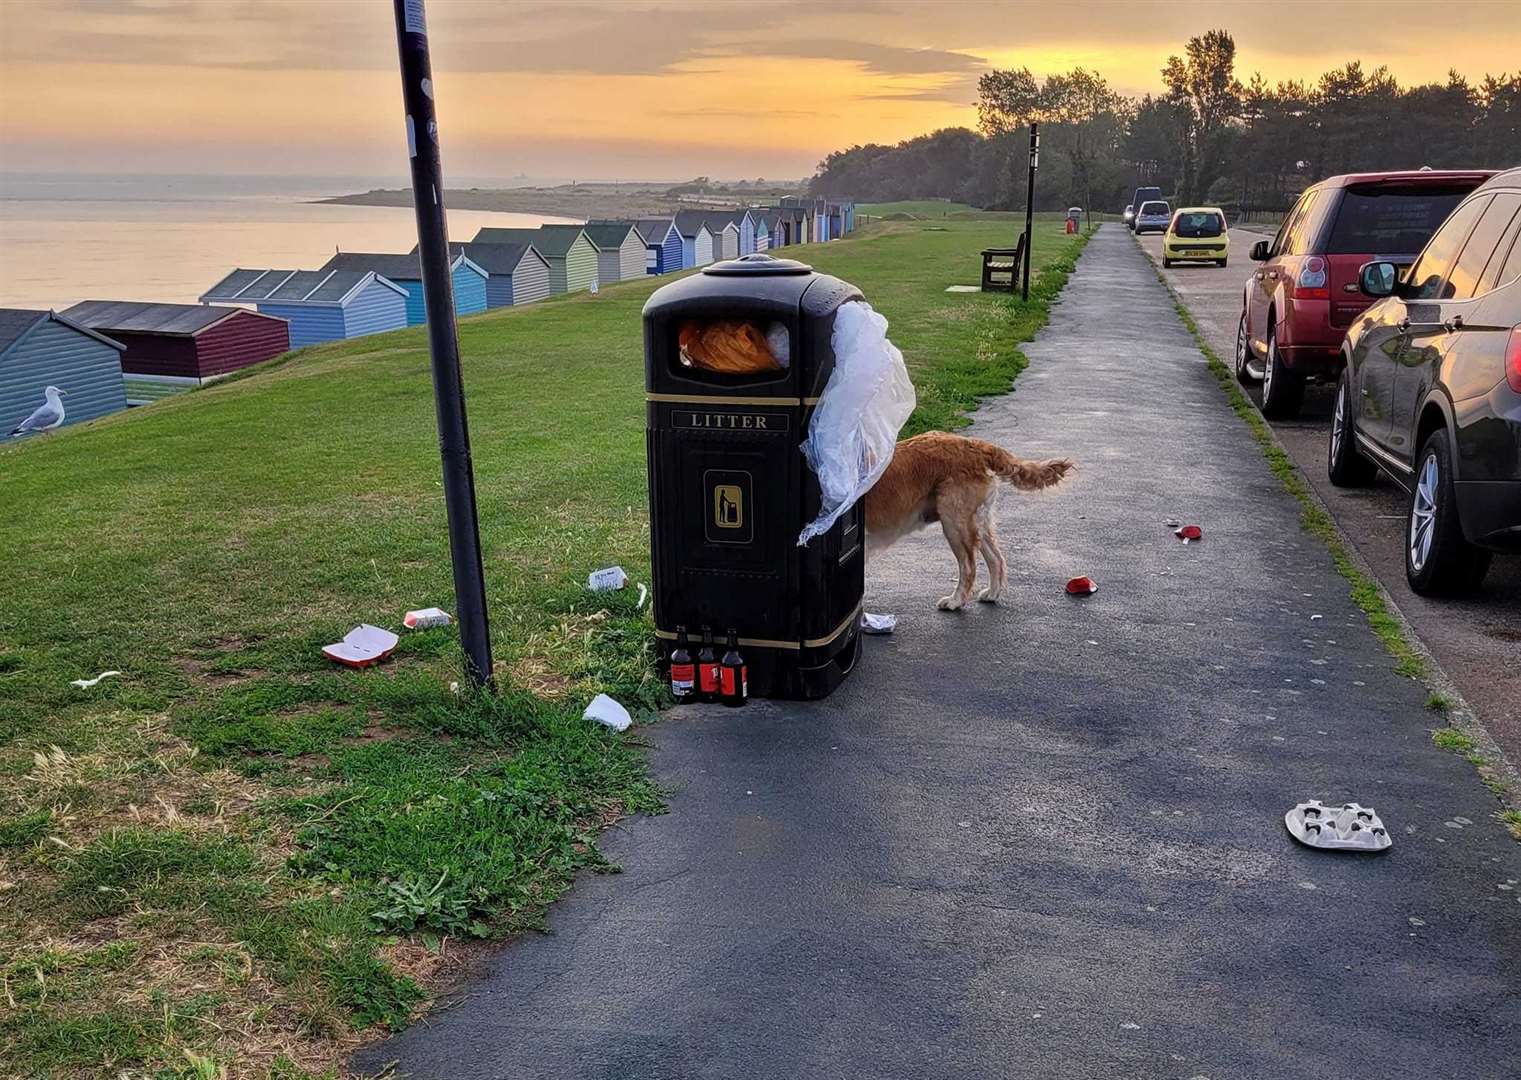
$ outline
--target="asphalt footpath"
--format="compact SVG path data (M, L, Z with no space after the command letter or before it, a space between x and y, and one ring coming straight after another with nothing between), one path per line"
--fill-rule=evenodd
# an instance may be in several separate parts
M1421 685L1399 677L1240 421L1232 415L1143 253L1120 226L1104 225L1090 244L1013 394L986 404L971 431L1028 457L1071 456L1079 469L1054 493L1005 496L998 511L1011 584L1003 605L935 611L955 565L937 532L910 538L869 567L868 609L900 616L895 635L871 640L857 672L827 701L678 709L651 730L656 774L674 787L669 815L628 821L605 837L622 874L585 875L549 915L549 932L515 940L428 1020L357 1055L355 1068L417 1078L672 1080L692 1078L1029 1078L1033 1080L1515 1077L1521 1056L1521 848L1494 818L1497 805L1464 758L1434 748ZM1371 804L1389 826L1395 845L1377 856L1302 848L1284 830L1284 812L1304 799ZM1086 572L1099 583L1092 597L1067 597L1065 580ZM1198 523L1204 540L1183 545L1163 522Z
M1300 469L1363 560L1514 766L1521 767L1521 556L1496 556L1481 589L1461 597L1425 598L1410 591L1404 572L1404 545L1409 496L1382 473L1368 488L1338 489L1327 480L1325 464L1335 385L1310 384L1301 415L1293 420L1269 421L1279 442ZM1241 310L1243 285L1255 266L1247 255L1253 242L1271 235L1238 228L1232 231L1229 268L1223 269L1204 264L1180 264L1161 271L1185 302L1207 340L1224 362L1231 363ZM1139 239L1152 259L1160 264L1161 236L1149 233ZM1260 404L1259 385L1247 393Z

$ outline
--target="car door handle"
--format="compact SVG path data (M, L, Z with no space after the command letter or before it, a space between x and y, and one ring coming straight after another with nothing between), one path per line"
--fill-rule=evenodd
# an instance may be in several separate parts
M1460 331L1464 326L1464 322L1461 315L1456 315L1442 323L1444 329L1450 332Z

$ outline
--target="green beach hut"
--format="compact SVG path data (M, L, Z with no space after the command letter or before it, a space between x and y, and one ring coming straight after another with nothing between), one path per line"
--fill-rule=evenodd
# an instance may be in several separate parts
M551 294L557 294L597 288L598 280L598 249L580 225L545 225L538 229L481 228L472 241L478 244L522 243L532 244L549 264Z

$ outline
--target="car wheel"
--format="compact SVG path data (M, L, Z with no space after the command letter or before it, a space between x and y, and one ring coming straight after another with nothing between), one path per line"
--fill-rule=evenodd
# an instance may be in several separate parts
M1173 260L1169 258L1164 257L1162 261L1164 268L1171 268L1174 264Z
M1263 364L1262 413L1270 419L1291 419L1298 415L1302 404L1304 392L1304 380L1302 375L1286 368L1276 346L1276 328L1269 326L1267 337L1267 354Z
M1357 447L1350 374L1350 369L1344 368L1339 381L1328 441L1327 474L1331 484L1340 487L1364 487L1373 480L1376 469L1372 462L1362 456Z
M1228 265L1228 259L1221 259L1217 261L1217 265L1222 268L1226 268Z
M1407 578L1412 589L1421 595L1436 595L1474 589L1481 583L1490 565L1491 552L1468 543L1462 532L1456 505L1452 462L1446 429L1438 429L1428 437L1419 454L1407 520L1405 555Z
M1252 355L1250 350L1245 311L1243 311L1238 326L1234 360L1234 373L1237 381L1243 385L1252 385L1261 380L1261 373L1252 367Z

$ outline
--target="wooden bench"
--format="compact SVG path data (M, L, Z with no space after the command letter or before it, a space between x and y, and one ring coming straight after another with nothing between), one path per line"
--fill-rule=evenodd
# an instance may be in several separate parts
M990 248L982 250L981 290L985 291L1014 293L1019 290L1023 251L1023 235L1013 248Z

